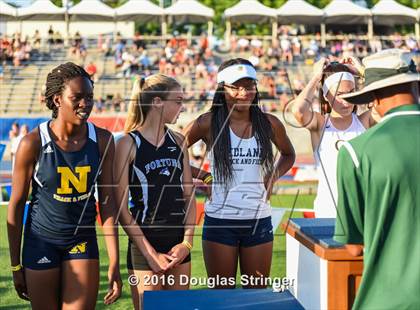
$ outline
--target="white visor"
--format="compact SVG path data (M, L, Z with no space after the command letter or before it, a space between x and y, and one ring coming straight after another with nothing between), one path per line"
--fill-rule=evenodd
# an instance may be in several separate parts
M244 64L236 64L238 65L233 65L226 68L221 71L217 74L217 83L221 83L223 82L227 84L232 84L237 81L243 78L249 78L255 80L257 80L256 71L252 66Z
M353 75L351 73L347 72L337 72L328 77L324 82L323 87L322 86L324 98L326 98L326 96L331 87L341 81L350 81L354 83L355 85L355 80Z

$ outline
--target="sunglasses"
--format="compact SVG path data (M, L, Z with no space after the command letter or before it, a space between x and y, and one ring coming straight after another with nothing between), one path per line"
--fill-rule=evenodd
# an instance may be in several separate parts
M254 83L244 86L237 86L229 84L224 84L224 87L228 88L233 92L238 93L242 91L246 91L248 92L255 91L256 87L256 82L252 82Z

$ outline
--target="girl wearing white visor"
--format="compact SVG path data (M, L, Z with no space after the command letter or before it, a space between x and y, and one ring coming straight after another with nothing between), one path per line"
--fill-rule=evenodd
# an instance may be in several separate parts
M293 105L293 113L298 123L310 131L312 145L318 173L318 189L314 204L315 216L321 218L335 218L337 197L336 173L338 149L347 141L361 134L376 123L370 110L358 115L356 113L356 106L351 104L340 98L340 95L355 91L356 85L355 76L363 69L356 59L350 58L343 62L347 63L330 62L323 57L314 67L314 75L305 88L296 99ZM319 85L319 100L321 107L321 112L312 111L312 106L315 99L316 90Z
M203 252L208 276L217 280L215 284L216 288L234 288L238 262L244 279L257 278L261 281L240 281L243 286L249 288L262 288L267 286L262 279L270 275L273 240L273 228L271 222L271 208L269 200L273 182L292 167L295 157L294 150L282 124L275 116L262 112L259 106L256 71L252 64L244 59L239 58L226 61L220 66L217 77L218 84L210 111L200 116L185 128L185 135L190 146L202 139L207 147L207 154L211 163L211 174L193 168L193 175L211 186L211 196L205 205L205 217L203 229ZM281 154L277 162L272 143Z

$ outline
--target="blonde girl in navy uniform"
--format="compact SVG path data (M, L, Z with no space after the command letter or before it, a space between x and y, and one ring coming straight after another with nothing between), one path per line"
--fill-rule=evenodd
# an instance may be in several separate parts
M191 174L187 149L182 135L167 128L166 124L174 124L183 108L182 104L184 97L180 84L173 78L160 74L156 74L136 82L128 111L128 116L125 126L125 135L120 138L116 145L116 157L114 166L116 189L116 199L121 203L120 208L119 220L129 236L127 263L128 273L136 280L131 287L133 302L136 309L142 309L143 291L148 290L175 290L188 289L188 283L181 283L181 279L188 279L191 271L190 252L192 247L195 219L195 201L193 195ZM130 203L130 209L126 208Z
M239 261L241 274L248 278L252 276L260 278L269 277L271 264L273 243L273 229L271 221L271 208L269 200L273 182L290 169L294 163L295 155L294 150L282 124L275 116L263 112L259 106L256 71L252 64L244 59L239 58L226 61L220 66L217 77L218 84L210 111L200 116L185 128L185 134L189 147L201 139L205 142L211 163L211 174L205 174L193 168L193 175L212 185L211 198L205 203L205 218L203 230L203 253L208 276L223 279L217 283L216 288L235 288L235 278ZM262 283L246 283L242 286L249 288L262 288L266 286ZM276 163L272 143L281 155Z
M22 139L16 155L16 164L13 176L12 193L8 209L8 233L14 285L19 297L29 300L33 309L95 309L99 284L99 258L95 227L96 212L95 185L98 186L100 210L109 259L108 277L109 289L104 299L105 304L113 303L120 295L122 284L119 271L118 236L115 221L115 210L112 187L105 186L112 184L112 163L114 156L114 146L111 134L107 131L96 127L87 121L93 106L93 82L83 68L72 63L66 63L55 68L47 75L46 90L47 107L52 110L52 119L42 124ZM32 194L27 221L24 227L24 236L21 262L21 245L23 212L30 186L32 186Z

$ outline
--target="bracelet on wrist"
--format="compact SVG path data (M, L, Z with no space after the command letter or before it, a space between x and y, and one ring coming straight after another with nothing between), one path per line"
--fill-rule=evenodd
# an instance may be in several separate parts
M208 184L210 184L212 182L213 178L211 174L209 174L203 179L203 183Z
M187 240L183 240L182 244L187 247L190 252L192 248L191 242L190 244Z
M23 267L21 264L19 264L15 266L11 266L11 269L13 272L21 270Z

